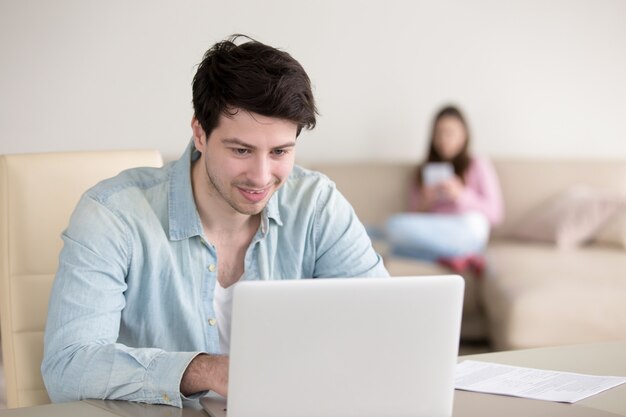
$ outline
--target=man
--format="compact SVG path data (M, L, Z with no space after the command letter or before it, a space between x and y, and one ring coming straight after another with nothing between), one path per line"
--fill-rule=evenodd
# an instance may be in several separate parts
M182 400L211 390L227 396L230 314L233 284L240 280L255 280L355 276L384 276L388 274L349 204L325 176L294 166L296 139L303 128L314 128L316 110L308 76L298 62L286 53L252 40L238 45L237 36L213 46L205 55L193 80L193 139L181 159L160 168L131 169L93 187L82 197L63 236L64 246L50 299L42 373L50 397L54 402L91 398L117 399L182 406Z

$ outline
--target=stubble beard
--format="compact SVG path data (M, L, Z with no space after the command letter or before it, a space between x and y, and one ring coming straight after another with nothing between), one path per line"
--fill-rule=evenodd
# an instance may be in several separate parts
M233 196L229 195L226 189L215 177L209 169L207 162L205 160L205 171L212 189L216 191L220 198L228 204L232 209L241 214L250 216L254 216L260 214L273 194L273 191L264 202L260 202L256 204L252 204L245 206L237 203ZM254 188L253 186L243 183L239 184L235 183L231 183L232 188L233 190L240 186L244 187L249 186L249 188ZM280 181L276 180L274 184L278 183ZM262 204L262 207L258 206Z

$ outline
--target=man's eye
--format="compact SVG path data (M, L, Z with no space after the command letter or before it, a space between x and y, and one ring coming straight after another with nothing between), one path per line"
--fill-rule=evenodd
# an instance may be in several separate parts
M277 149L273 151L274 155L279 156L285 155L288 151L284 149Z
M245 148L234 148L233 151L235 154L240 155L245 155L249 153L249 150Z

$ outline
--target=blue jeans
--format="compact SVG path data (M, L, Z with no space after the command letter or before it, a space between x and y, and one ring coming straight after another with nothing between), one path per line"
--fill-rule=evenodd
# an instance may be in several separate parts
M408 213L396 214L387 221L386 235L393 255L415 258L428 261L436 261L442 258L449 258L479 253L483 251L488 240L490 227L487 219L483 214L475 212L463 213L465 214Z

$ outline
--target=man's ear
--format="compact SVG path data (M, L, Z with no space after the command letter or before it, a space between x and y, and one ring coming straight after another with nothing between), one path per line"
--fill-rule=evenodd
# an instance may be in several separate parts
M194 143L197 150L201 152L206 144L207 138L205 132L200 123L194 115L191 120L191 124L193 135Z

